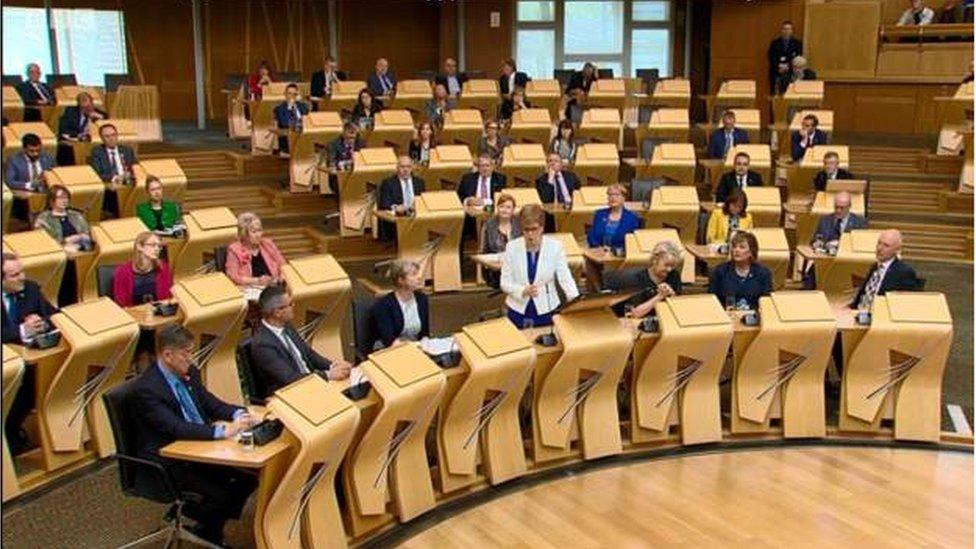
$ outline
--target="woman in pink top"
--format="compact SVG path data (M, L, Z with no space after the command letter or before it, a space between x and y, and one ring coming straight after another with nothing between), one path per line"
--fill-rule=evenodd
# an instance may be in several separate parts
M228 245L225 272L237 285L262 287L282 282L281 268L286 261L273 241L263 236L263 229L261 221L255 214L247 212L238 215L238 240Z
M171 273L167 263L159 258L162 246L160 237L151 232L147 231L138 235L134 244L135 258L117 266L113 276L112 299L122 307L128 307L144 303L170 299L173 282Z

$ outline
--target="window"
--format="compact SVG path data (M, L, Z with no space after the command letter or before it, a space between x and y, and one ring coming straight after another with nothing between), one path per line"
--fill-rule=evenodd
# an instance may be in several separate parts
M32 8L10 7L3 6L2 11L3 41L2 70L3 74L10 75L18 74L24 76L27 64L34 62L38 63L43 71L52 72L51 52L46 10L42 8Z
M615 77L635 76L637 69L657 69L662 77L670 76L672 47L671 0L567 0L560 2L525 0L516 0L515 55L519 69L538 79L553 78L552 68L578 68L588 61L603 69L612 69Z
M118 74L127 73L127 62L123 15L121 11L81 9L53 9L59 69L61 73L74 73L80 85L104 85L104 74Z
M553 1L526 1L518 1L517 18L520 21L555 21L555 9Z
M2 10L3 16L3 74L23 74L27 63L34 62L40 63L43 73L73 73L81 85L103 85L105 74L128 72L123 13L118 10L68 9L16 8L3 6ZM49 19L54 32L52 38L48 23Z
M551 75L555 67L554 63L555 53L555 32L550 30L522 30L517 35L516 49L519 53L516 62L518 70L530 75Z
M564 52L569 55L582 54L621 54L623 50L624 11L622 1L574 1L565 4L564 31Z

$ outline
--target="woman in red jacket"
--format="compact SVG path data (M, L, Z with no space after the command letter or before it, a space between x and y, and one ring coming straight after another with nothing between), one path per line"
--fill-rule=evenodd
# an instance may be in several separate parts
M149 231L138 234L134 246L134 259L117 266L114 272L112 298L121 308L171 298L172 276L167 263L159 258L162 245L160 237Z
M252 213L246 212L238 215L238 239L228 246L225 272L237 286L263 287L283 281L281 269L286 260L271 239L265 237L260 217Z

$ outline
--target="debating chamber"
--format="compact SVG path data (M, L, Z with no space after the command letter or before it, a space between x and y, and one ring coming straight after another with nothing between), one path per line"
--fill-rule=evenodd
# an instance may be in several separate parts
M2 4L2 493L0 543L5 548L208 548L329 549L349 547L973 547L973 525L973 0L8 0Z

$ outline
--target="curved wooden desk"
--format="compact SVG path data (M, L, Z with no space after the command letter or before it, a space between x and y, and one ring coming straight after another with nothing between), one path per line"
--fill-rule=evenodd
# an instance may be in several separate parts
M525 474L526 466L518 414L520 401L530 379L537 355L530 341L508 319L496 319L464 327L455 337L464 360L459 367L467 370L467 376L455 376L450 379L441 406L437 432L439 472L442 491L446 493L471 485L478 480L478 452L480 448L484 474L493 485Z
M343 326L350 306L352 285L348 275L335 258L329 254L322 254L289 261L281 270L294 301L296 322L298 331L314 350L325 357L340 358L344 355L341 335Z
M267 406L283 423L296 442L296 449L287 469L281 477L260 521L266 546L270 548L341 548L347 546L335 488L335 476L355 433L360 417L360 412L356 405L343 396L338 388L315 375L310 375L276 392Z
M123 380L134 355L139 333L139 326L132 317L110 299L104 298L68 306L50 319L61 332L69 348L68 356L54 378L38 409L43 434L50 440L50 447L56 452L77 452L83 449L83 421L87 419L91 436L99 457L106 457L115 453L114 440L101 396L107 390Z
M875 298L871 311L871 326L852 352L843 373L839 426L841 430L879 432L882 418L893 417L895 440L939 441L941 422L941 386L953 332L952 318L944 295L939 293L905 292L889 292Z
M369 148L354 152L353 170L337 173L339 193L340 236L363 235L366 229L373 226L371 212L375 209L377 190L383 180L396 170L397 158L393 148ZM328 185L320 186L323 193L328 190Z
M244 402L236 360L236 350L238 342L242 336L242 328L247 308L247 303L240 289L223 273L212 273L183 279L174 285L171 292L177 301L184 319L183 326L193 333L199 346L193 357L200 370L207 389L226 402L240 404Z
M360 365L380 399L379 409L363 421L362 426L348 455L343 476L343 483L347 501L348 529L354 538L385 522L390 513L386 502L393 501L394 513L403 523L434 507L435 500L424 443L426 431L435 413L446 384L445 374L415 345L405 344L375 352Z
M770 418L781 417L784 437L823 437L826 433L826 412L823 383L836 333L836 319L823 292L798 291L794 292L774 292L771 296L760 298L761 329L745 350L735 349L731 407L731 430L733 434L770 431Z
M67 255L62 246L41 228L35 230L4 235L2 240L3 248L18 255L22 263L26 277L38 283L44 296L50 303L54 304L58 303L58 293L62 282L68 259Z
M20 494L20 487L6 437L6 424L7 416L22 382L25 366L23 358L13 349L3 344L2 351L2 415L0 415L0 425L4 426L4 431L0 435L2 439L2 501L6 501Z
M667 440L670 428L675 421L680 426L682 444L693 444L716 441L722 438L718 380L734 333L729 318L713 295L690 295L670 298L658 304L657 311L661 334L639 365L635 363L631 402L633 412L631 438L635 443Z
M215 207L192 210L183 215L186 228L186 238L177 254L171 254L171 268L175 280L179 280L183 277L212 271L215 267L212 261L204 261L208 257L212 258L215 247L227 245L237 237L237 218L228 207Z

